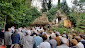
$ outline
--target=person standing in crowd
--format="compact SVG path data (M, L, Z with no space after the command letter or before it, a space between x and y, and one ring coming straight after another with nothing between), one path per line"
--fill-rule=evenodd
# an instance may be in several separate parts
M42 30L38 31L40 32L39 35L41 38L43 34L43 31Z
M78 36L76 36L75 39L77 40L78 44L77 43L77 48L84 48L84 46L81 42L81 38Z
M22 32L24 35L25 37L26 33L26 28L25 26L22 30Z
M10 48L12 43L11 36L12 35L11 30L12 29L8 28L8 32L5 32L4 35L5 45L8 47L6 48Z
M81 42L84 46L84 48L85 48L85 44L84 35L80 35L81 41Z
M57 46L61 45L60 44L60 39L59 34L56 33L56 37L54 38L57 42Z
M51 46L51 48L56 48L57 47L57 43L55 39L54 40L55 35L53 34L51 34L50 38L51 40L49 42Z
M11 32L14 33L15 29L15 27L13 25L11 28Z
M33 37L30 36L31 34L30 30L29 32L26 32L26 36L24 36L22 40L23 48L33 48L33 43L34 45L33 41Z
M39 46L39 48L51 48L50 44L51 43L47 42L47 35L45 34L44 33L43 37L42 37L44 42L42 42Z
M43 42L43 39L35 33L33 33L34 39L33 38L34 42L33 48L38 48L39 45L41 45L39 44Z
M18 31L17 28L11 36L12 41L12 45L11 48L14 48L12 47L16 48L20 48L19 43L20 45L19 39L20 41L20 34L19 36Z
M66 35L62 35L63 38L67 39L67 44L69 47L69 40L68 40Z
M59 40L61 41L61 45L59 46L56 47L58 48L69 48L67 45L67 39L63 37Z
M76 45L78 44L77 40L73 39L70 40L71 48L77 48Z
M4 45L4 29L2 29L0 33L0 39L1 45Z
M66 36L67 40L68 38L68 36L66 31L64 31L62 36Z
M69 47L71 47L70 40L72 39L72 35L68 35Z
M24 36L24 35L21 31L23 30L21 28L17 29L19 30L18 33L20 36L20 44L22 48L22 39Z
M71 39L75 39L76 34L74 32L73 34L73 38Z

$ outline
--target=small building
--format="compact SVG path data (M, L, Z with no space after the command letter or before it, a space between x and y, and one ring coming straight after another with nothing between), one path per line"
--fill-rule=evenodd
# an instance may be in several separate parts
M50 23L48 20L48 17L47 17L45 12L41 14L43 15L37 18L33 21L30 23L30 25L35 26L41 26L42 27L43 25L44 29L47 29Z

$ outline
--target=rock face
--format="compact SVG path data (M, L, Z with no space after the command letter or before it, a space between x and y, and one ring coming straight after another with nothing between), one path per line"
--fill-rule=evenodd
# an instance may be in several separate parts
M64 24L64 20L67 20L67 16L63 13L62 14L60 10L58 10L56 15L54 19L53 20L51 25L52 25L57 28L59 26L57 25L61 23L62 24Z

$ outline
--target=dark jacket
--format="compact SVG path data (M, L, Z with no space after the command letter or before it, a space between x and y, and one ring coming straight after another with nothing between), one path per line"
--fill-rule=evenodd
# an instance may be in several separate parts
M17 34L14 36L13 33L11 37L12 41L12 44L19 44L20 36L21 35Z
M4 32L0 32L0 39L4 39Z
M82 40L81 42L84 46L84 48L85 48L85 40Z

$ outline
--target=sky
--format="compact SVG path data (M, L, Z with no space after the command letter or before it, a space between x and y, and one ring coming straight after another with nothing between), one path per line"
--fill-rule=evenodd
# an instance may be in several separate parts
M73 4L72 3L73 0L66 0L67 3L70 8L72 8ZM55 5L57 5L58 1L59 0L53 0L52 4ZM63 0L60 1L63 2Z
M35 7L40 11L42 8L42 0L32 0L31 6ZM72 3L74 0L66 0L68 7L73 8L71 7L75 5ZM58 3L58 0L52 0L52 4L54 8ZM64 0L60 0L61 4ZM83 7L84 9L85 7L85 6Z

